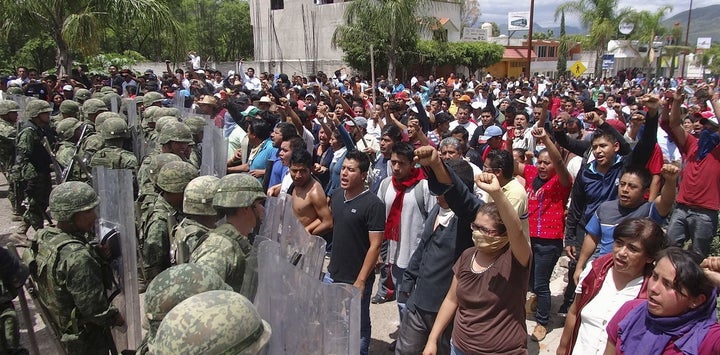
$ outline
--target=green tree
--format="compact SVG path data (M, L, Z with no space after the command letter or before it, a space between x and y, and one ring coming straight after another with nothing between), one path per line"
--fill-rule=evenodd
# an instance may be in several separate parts
M72 55L74 51L86 56L98 53L103 39L112 28L124 31L129 31L124 25L131 21L138 20L148 23L146 28L167 31L177 30L178 26L168 8L163 2L154 0L0 0L0 9L5 16L5 21L0 29L5 36L9 36L24 23L40 28L48 32L56 47L55 61L58 72L68 74L72 66Z
M384 55L387 65L387 77L391 81L395 78L397 65L403 57L407 57L413 53L420 33L428 30L437 20L417 15L426 12L432 5L431 0L356 0L349 3L344 14L345 25L337 27L332 38L332 45L342 48L345 53L344 59L351 64L358 59L351 56L368 53L371 43L378 54Z
M720 74L720 48L717 44L713 44L710 49L703 50L703 52L698 59L701 64L713 74L716 75Z
M644 67L650 67L650 60L651 50L653 47L653 43L656 36L663 36L669 31L662 23L663 20L666 14L672 11L673 7L668 5L664 5L652 12L646 10L630 13L625 21L635 24L635 28L630 37L632 39L637 40L641 43L648 45L648 50L644 60Z
M490 22L490 23L492 27L492 37L498 37L501 33L499 29L499 27L497 23L495 22Z
M560 29L560 35L558 49L558 59L556 68L559 76L566 74L567 70L567 58L569 51L569 41L566 32L565 14L564 11L561 14Z
M562 4L556 9L555 16L556 20L561 13L575 14L579 16L580 22L584 28L588 29L588 37L590 48L596 50L596 57L595 74L599 75L601 68L601 62L600 58L605 51L608 41L615 37L617 33L618 26L632 11L631 9L618 7L618 0L571 0Z

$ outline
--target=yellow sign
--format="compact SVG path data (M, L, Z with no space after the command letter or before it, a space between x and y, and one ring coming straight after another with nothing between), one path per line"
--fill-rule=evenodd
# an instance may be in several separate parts
M576 61L570 68L570 70L573 76L578 77L582 75L587 69L587 67L580 61Z

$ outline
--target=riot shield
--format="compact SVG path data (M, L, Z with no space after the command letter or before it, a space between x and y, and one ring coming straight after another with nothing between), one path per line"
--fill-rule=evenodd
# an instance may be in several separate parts
M200 175L211 175L220 178L226 175L227 167L227 140L224 136L221 128L216 127L211 119L207 118L207 123L203 129L203 139L201 145L201 162Z
M324 261L326 246L326 240L317 236L310 235L302 224L296 217L292 208L292 197L282 193L285 199L282 216L283 218L280 227L280 241L281 249L285 256L290 260L299 268L307 273L311 276L319 279L322 271Z
M119 96L112 96L110 99L111 108L110 106L111 111L115 113L119 113L120 111L121 105L121 101L120 103L121 97Z
M135 229L133 214L128 211L133 211L133 178L131 170L117 170L98 167L93 169L94 181L94 186L98 194L100 201L97 211L98 219L96 228L97 236L97 241L103 245L109 245L112 257L111 263L113 284L110 296L111 301L120 311L125 321L125 326L112 328L112 335L118 350L136 349L141 341L141 325L140 304L138 288L136 243Z
M138 162L142 162L147 153L147 143L143 132L140 118L137 111L136 103L134 99L125 99L124 103L127 109L128 126L132 144L132 151L138 160Z
M282 215L284 212L285 196L280 197L267 197L265 204L265 215L258 234L274 241L279 242L282 229Z
M26 116L25 110L26 104L28 100L28 97L23 95L7 95L6 99L9 100L15 101L18 105L20 109L18 112L18 122L24 121L27 120L27 114Z
M361 293L350 284L326 284L293 266L285 257L278 243L271 241L262 241L257 248L259 277L259 283L255 304L261 317L270 323L272 330L272 335L264 350L266 354L350 354L359 352L360 344L360 309Z

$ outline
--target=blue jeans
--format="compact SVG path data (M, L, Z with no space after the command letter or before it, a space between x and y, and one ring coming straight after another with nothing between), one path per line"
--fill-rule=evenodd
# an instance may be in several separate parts
M450 344L450 355L466 355L466 353L457 347L451 339Z
M549 287L550 280L554 268L563 250L563 239L546 239L532 237L531 243L533 254L533 271L532 275L533 285L533 291L537 297L536 320L538 324L545 326L549 323L549 314L551 306L551 293Z
M361 338L360 345L360 355L368 355L371 338L370 302L374 280L374 273L371 273L370 277L366 280L365 287L362 293L361 306L361 325L360 334ZM323 280L324 283L335 283L330 274L325 274Z
M401 268L394 264L390 264L392 265L391 270L392 281L395 286L395 289L398 289L400 284L401 284L403 279L403 275L405 271L405 268ZM405 310L405 303L401 303L398 299L397 306L398 304L399 319L401 324Z
M717 232L718 220L718 212L706 209L690 207L682 204L678 204L672 215L668 228L667 235L671 243L681 248L688 239L692 239L692 250L705 257L709 256L711 243Z

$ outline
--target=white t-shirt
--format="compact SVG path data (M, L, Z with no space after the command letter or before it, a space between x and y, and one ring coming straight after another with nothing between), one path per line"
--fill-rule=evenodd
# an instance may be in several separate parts
M472 137L474 132L477 127L477 124L473 123L474 122L469 121L463 124L461 124L456 120L449 123L449 131L451 131L457 127L457 126L461 126L465 128L468 132L470 137Z

